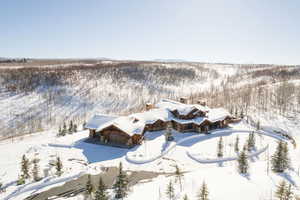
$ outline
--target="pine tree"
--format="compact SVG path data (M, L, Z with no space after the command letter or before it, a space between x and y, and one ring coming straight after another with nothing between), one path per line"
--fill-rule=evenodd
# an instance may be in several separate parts
M25 179L23 175L20 175L17 181L17 185L21 185L25 184Z
M238 169L239 173L245 174L248 173L249 166L248 163L247 156L245 152L245 150L244 150L239 154L238 159Z
M39 174L38 159L34 158L36 159L33 159L33 166L32 173L34 181L38 181L41 180L41 176L40 178Z
M217 148L217 157L221 158L222 156L223 158L223 141L222 137L220 137Z
M289 168L290 168L290 160L289 155L288 144L286 141L283 145L283 150L282 148L283 154L283 169L285 170Z
M241 110L240 117L242 120L244 118L244 114L243 110Z
M115 198L117 199L121 199L125 198L128 194L128 179L124 171L123 170L122 164L120 161L119 168L119 173L116 179L116 181L113 186L113 187L115 194Z
M94 188L94 187L91 180L91 176L92 175L88 174L88 178L86 184L86 194L88 198L91 198Z
M60 125L59 127L58 134L56 135L61 136L62 134L62 130Z
M281 140L278 144L278 145L274 154L273 154L271 159L272 169L274 172L281 173L283 172L290 167L290 160L288 154L288 149L287 144L284 144Z
M208 198L209 192L207 186L205 182L203 182L199 192L197 196L197 200L209 200Z
M176 170L175 171L176 181L178 181L180 186L180 191L182 191L182 180L183 176L184 176L182 171L181 170L178 166L178 165L175 166Z
M173 184L171 180L170 181L167 187L166 194L167 195L169 200L173 200L175 196L175 193Z
M276 189L275 195L278 199L279 200L285 200L286 192L286 185L285 181L281 181L279 185L277 187L277 191Z
M68 133L71 134L73 133L73 123L71 119L69 126Z
M183 200L189 200L187 194L185 194L183 198Z
M292 190L292 186L290 183L287 187L286 185L285 198L285 200L292 200L294 198L294 194Z
M22 172L21 176L25 179L29 178L30 177L29 170L29 161L26 157L25 155L22 156L21 167L21 172Z
M256 129L259 130L260 130L260 121L258 121L256 125Z
M237 154L239 151L239 137L237 136L235 141L234 150Z
M100 177L98 186L97 190L95 194L95 200L108 200L109 198L109 197L106 190L107 189L101 177Z
M254 133L253 133L249 134L249 136L247 142L247 148L249 152L254 148L255 148L255 138Z
M63 127L61 135L64 136L66 135L67 129L65 121L63 124Z
M59 176L61 176L63 167L60 157L57 157L55 164L56 168L56 174Z
M84 126L86 126L86 121L84 121L82 125L84 131L85 130L88 129Z
M73 127L73 132L76 133L77 131L77 124L74 124Z

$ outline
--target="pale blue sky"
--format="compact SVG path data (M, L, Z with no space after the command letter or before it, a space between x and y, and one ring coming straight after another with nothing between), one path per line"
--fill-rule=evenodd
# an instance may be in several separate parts
M0 57L70 58L105 57L120 59L181 59L197 61L220 62L253 63L300 64L300 0L293 0L198 0L85 0L2 0L0 6Z

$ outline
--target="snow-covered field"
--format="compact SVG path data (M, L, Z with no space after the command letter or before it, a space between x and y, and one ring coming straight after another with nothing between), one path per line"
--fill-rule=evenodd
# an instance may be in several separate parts
M162 132L146 133L147 140L143 144L132 149L123 149L86 143L82 140L88 136L88 131L83 131L62 137L56 137L52 131L37 134L13 141L7 140L0 142L0 148L1 168L0 172L5 191L0 194L0 199L22 199L30 195L41 192L75 178L84 173L96 174L101 172L101 167L116 166L122 162L126 170L141 170L163 172L174 172L176 164L185 172L183 192L180 192L179 185L175 183L176 193L176 199L182 199L184 194L188 194L190 199L194 199L203 181L207 183L210 193L210 199L220 200L225 199L271 199L277 185L281 179L285 179L294 185L296 191L300 185L300 177L297 172L300 165L300 151L291 144L289 146L293 169L289 170L283 174L274 174L268 167L268 156L272 155L279 139L285 139L273 133L255 134L256 142L256 150L252 152L261 151L249 158L250 166L250 172L248 176L243 176L237 172L237 162L228 160L224 161L216 159L217 144L221 135L224 143L224 158L236 156L233 145L237 136L239 136L241 149L249 134L237 129L250 130L247 125L242 122L235 125L231 129L217 130L210 135L200 135L193 133L179 133L173 132L174 141L166 143ZM159 199L166 199L165 191L167 183L171 180L175 181L174 176L165 176L161 175L153 180L141 183L134 186L127 199L138 199L142 198L146 200ZM38 182L27 181L25 185L16 186L16 181L20 172L20 163L23 153L29 158L39 158L41 176L44 169L49 169L49 175ZM60 178L55 175L54 169L48 164L58 156L63 160L64 172ZM202 160L215 160L215 162L199 162L188 155L191 155ZM69 199L80 199L84 197L78 196ZM138 160L144 160L143 164L139 164Z
M278 141L283 138L278 136L274 130L283 130L292 136L296 142L300 141L300 116L299 112L300 93L294 88L292 95L288 100L286 111L281 113L279 106L276 90L280 85L270 71L270 66L243 69L243 66L226 64L164 63L154 63L137 66L125 63L121 68L86 70L71 71L71 75L65 76L62 83L51 85L39 85L32 91L20 91L12 92L1 83L7 83L0 77L0 125L1 131L0 136L37 132L30 135L0 141L0 181L3 185L4 191L0 192L0 199L21 199L59 185L87 173L98 174L103 171L101 167L118 166L119 162L123 163L125 170L142 170L158 172L174 172L176 164L185 172L183 192L179 190L179 185L175 183L176 191L176 200L182 199L184 194L188 195L190 199L194 199L203 181L208 185L210 199L217 200L225 199L266 200L274 199L274 192L279 181L283 179L293 184L293 188L297 194L300 186L300 148L289 143L290 156L292 161L292 168L283 174L275 174L270 169L269 159L274 152ZM93 115L98 113L115 114L124 114L142 110L147 102L155 103L163 98L176 99L183 96L194 98L207 98L213 106L227 105L227 109L232 108L239 113L247 106L248 114L255 124L259 120L263 133L256 133L256 149L249 154L250 172L246 177L237 172L237 156L234 150L235 138L239 136L241 150L248 136L248 132L235 130L254 130L251 126L244 122L233 125L232 130L222 131L218 130L210 135L198 135L194 133L181 133L173 132L175 140L166 144L163 132L146 133L147 140L141 145L130 149L123 149L86 143L83 141L88 135L88 131L82 131L63 137L56 137L58 126L65 122L72 120L79 125ZM127 200L135 200L139 199L150 200L156 199L167 200L165 193L167 183L171 180L175 181L174 176L167 176L161 175L151 180L144 181L134 186ZM20 164L23 153L31 160L35 158L39 159L40 175L45 178L38 182L27 180L25 185L17 186L16 182L20 173ZM60 177L56 176L53 163L58 155L62 159L65 173ZM224 155L222 159L217 158L217 145L221 135L224 143ZM236 93L226 93L231 89L239 89L245 86L247 90ZM255 82L267 81L262 87L256 87ZM293 83L299 88L299 79L287 81ZM80 195L69 199L84 199ZM250 73L262 72L259 76ZM230 108L230 102L235 106ZM110 65L116 62L110 61Z

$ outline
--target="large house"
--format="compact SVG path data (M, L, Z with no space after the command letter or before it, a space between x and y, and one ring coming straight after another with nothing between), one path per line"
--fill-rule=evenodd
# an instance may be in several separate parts
M102 143L115 144L121 146L130 147L140 143L142 140L145 132L158 131L165 130L168 126L179 132L190 132L207 133L213 129L226 127L231 122L233 118L227 111L221 108L211 109L202 103L198 104L187 104L185 100L183 99L179 102L168 100L163 100L152 107L148 103L146 106L146 112L136 113L126 116L96 115L89 120L85 127L90 131L89 137L99 141Z

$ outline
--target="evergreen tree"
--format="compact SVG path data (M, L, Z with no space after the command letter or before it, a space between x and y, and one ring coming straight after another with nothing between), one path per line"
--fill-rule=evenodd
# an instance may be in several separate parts
M34 158L36 159L33 159L33 167L32 171L33 179L34 181L38 181L41 180L41 176L40 178L39 174L38 159Z
M21 173L22 178L26 179L30 177L29 170L29 161L24 154L22 157L21 165L21 169L22 175Z
M93 194L94 187L91 180L91 176L89 173L88 175L87 179L88 177L86 184L86 196L89 198L93 197L92 196L92 192Z
M256 129L259 130L260 130L260 121L258 121L256 125Z
M189 200L187 194L185 194L183 198L183 200Z
M247 149L247 143L243 145L243 147L242 151L246 151Z
M290 160L289 155L288 144L286 141L283 145L283 151L282 149L283 153L283 169L287 169L290 168Z
M249 152L254 148L255 148L255 138L254 133L253 133L249 134L249 136L247 142L247 148Z
M107 189L101 177L100 177L98 186L97 190L95 194L95 200L108 200L109 198L109 197L106 190L107 190Z
M181 170L178 166L178 165L175 166L176 170L175 171L176 181L178 181L180 186L180 191L182 191L182 180L183 176L184 176L182 171Z
M84 121L82 125L84 131L85 130L88 129L84 126L86 126L86 121Z
M234 150L237 154L239 151L239 137L237 136L235 141Z
M20 175L17 181L17 185L21 185L25 184L25 179L23 175Z
M276 189L275 195L278 199L279 200L285 200L286 192L286 185L285 181L281 181L279 185L277 187L277 191Z
M242 120L244 118L244 114L243 110L241 110L240 117Z
M286 185L285 198L285 200L292 200L294 198L294 194L292 190L292 186L290 183L287 187Z
M230 114L233 115L233 107L230 107Z
M67 129L65 121L63 124L63 127L61 135L64 136L66 135Z
M217 148L217 157L221 158L222 156L223 158L223 141L222 137L220 137Z
M288 154L288 148L287 144L284 144L281 140L278 144L278 145L274 154L273 154L271 159L272 169L274 172L281 173L283 172L290 167L290 160Z
M238 169L239 173L245 174L248 173L249 166L248 163L247 156L245 152L245 150L244 150L239 154L238 159Z
M117 199L121 199L125 198L128 194L128 189L129 191L128 184L128 179L125 172L123 170L122 164L120 161L119 168L119 173L116 179L116 181L113 186L113 187L115 194L115 198Z
M175 193L173 184L171 180L170 181L167 187L166 194L167 195L169 200L173 200L175 197Z
M74 124L73 127L73 132L76 133L77 131L77 124Z
M57 157L55 164L56 168L56 174L59 176L61 176L63 167L60 157Z
M199 192L197 196L197 200L209 200L208 198L209 192L207 186L205 182L203 182Z
M59 127L58 134L56 135L61 136L62 134L62 130L60 125Z
M68 130L69 135L70 134L74 133L73 132L73 123L71 119Z

